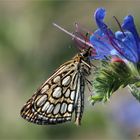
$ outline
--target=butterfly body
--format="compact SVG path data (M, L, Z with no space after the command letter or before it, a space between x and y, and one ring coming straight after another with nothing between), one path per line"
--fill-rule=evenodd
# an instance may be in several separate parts
M84 106L84 101L85 81L87 76L90 75L90 71L91 67L90 60L89 61L90 50L84 50L69 61L60 66L45 83L41 85L41 86L37 91L27 102L23 107L21 111L21 116L25 119L31 122L42 125L51 124L56 124L68 121L71 121L72 117L72 114L75 110L75 122L78 126L80 124L83 112Z

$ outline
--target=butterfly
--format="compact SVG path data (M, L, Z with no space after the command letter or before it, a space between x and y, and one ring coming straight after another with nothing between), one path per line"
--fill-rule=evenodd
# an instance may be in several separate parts
M89 76L91 72L91 62L89 57L91 54L91 49L89 48L90 49L85 49L83 50L78 54L70 60L61 65L50 77L46 82L41 85L41 86L35 93L26 103L21 110L20 115L25 119L30 122L42 125L51 124L56 124L71 121L72 117L72 115L75 111L75 124L80 125L83 113L84 105L84 97L85 85L87 78L88 74Z

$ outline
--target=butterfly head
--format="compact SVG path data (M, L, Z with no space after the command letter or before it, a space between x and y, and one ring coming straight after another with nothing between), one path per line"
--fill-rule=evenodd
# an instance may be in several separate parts
M87 61L89 61L92 54L92 50L94 50L90 47L85 49L80 50L79 56L84 60Z

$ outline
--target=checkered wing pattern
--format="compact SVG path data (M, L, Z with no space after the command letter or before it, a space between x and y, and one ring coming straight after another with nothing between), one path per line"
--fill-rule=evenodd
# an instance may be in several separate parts
M31 122L38 124L56 124L68 121L70 121L72 117L72 114L75 110L75 122L76 122L78 126L82 117L84 105L84 96L85 80L85 76L89 75L90 69L90 65L83 61L81 61L81 57L78 55L71 60L65 63L58 68L54 73L37 91L27 102L23 107L21 111L21 116L25 119Z

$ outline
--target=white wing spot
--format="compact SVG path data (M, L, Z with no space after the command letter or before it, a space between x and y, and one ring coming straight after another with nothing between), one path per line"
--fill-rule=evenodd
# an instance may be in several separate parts
M53 113L56 114L59 112L60 108L60 103L58 103L55 107Z
M60 76L58 76L54 78L53 81L54 83L58 83L60 80Z
M71 77L69 76L65 77L62 81L62 85L64 86L67 86L70 82L71 81Z
M73 106L74 105L70 104L68 106L68 111L71 112L73 108Z
M49 85L48 84L46 85L41 89L41 93L45 93L49 88Z
M56 120L61 121L62 121L62 118L59 118Z
M61 106L61 110L60 111L62 114L66 112L67 108L67 104L65 103L64 102Z
M38 119L42 119L42 115L38 115Z
M48 109L47 112L47 113L51 113L54 107L54 106L55 105L51 104Z
M49 102L46 102L42 108L42 110L43 112L47 110L50 104Z
M45 103L47 99L47 95L45 95L41 96L41 97L37 102L37 106L41 106Z
M75 91L72 91L70 96L71 100L74 100L75 95Z
M46 120L47 122L48 118L43 116L42 116L43 120Z
M66 118L67 121L72 119L69 117Z
M67 89L65 93L65 97L69 97L70 93L70 89Z
M61 97L62 93L60 92L62 91L61 87L56 87L53 92L52 95L54 98L57 98Z

